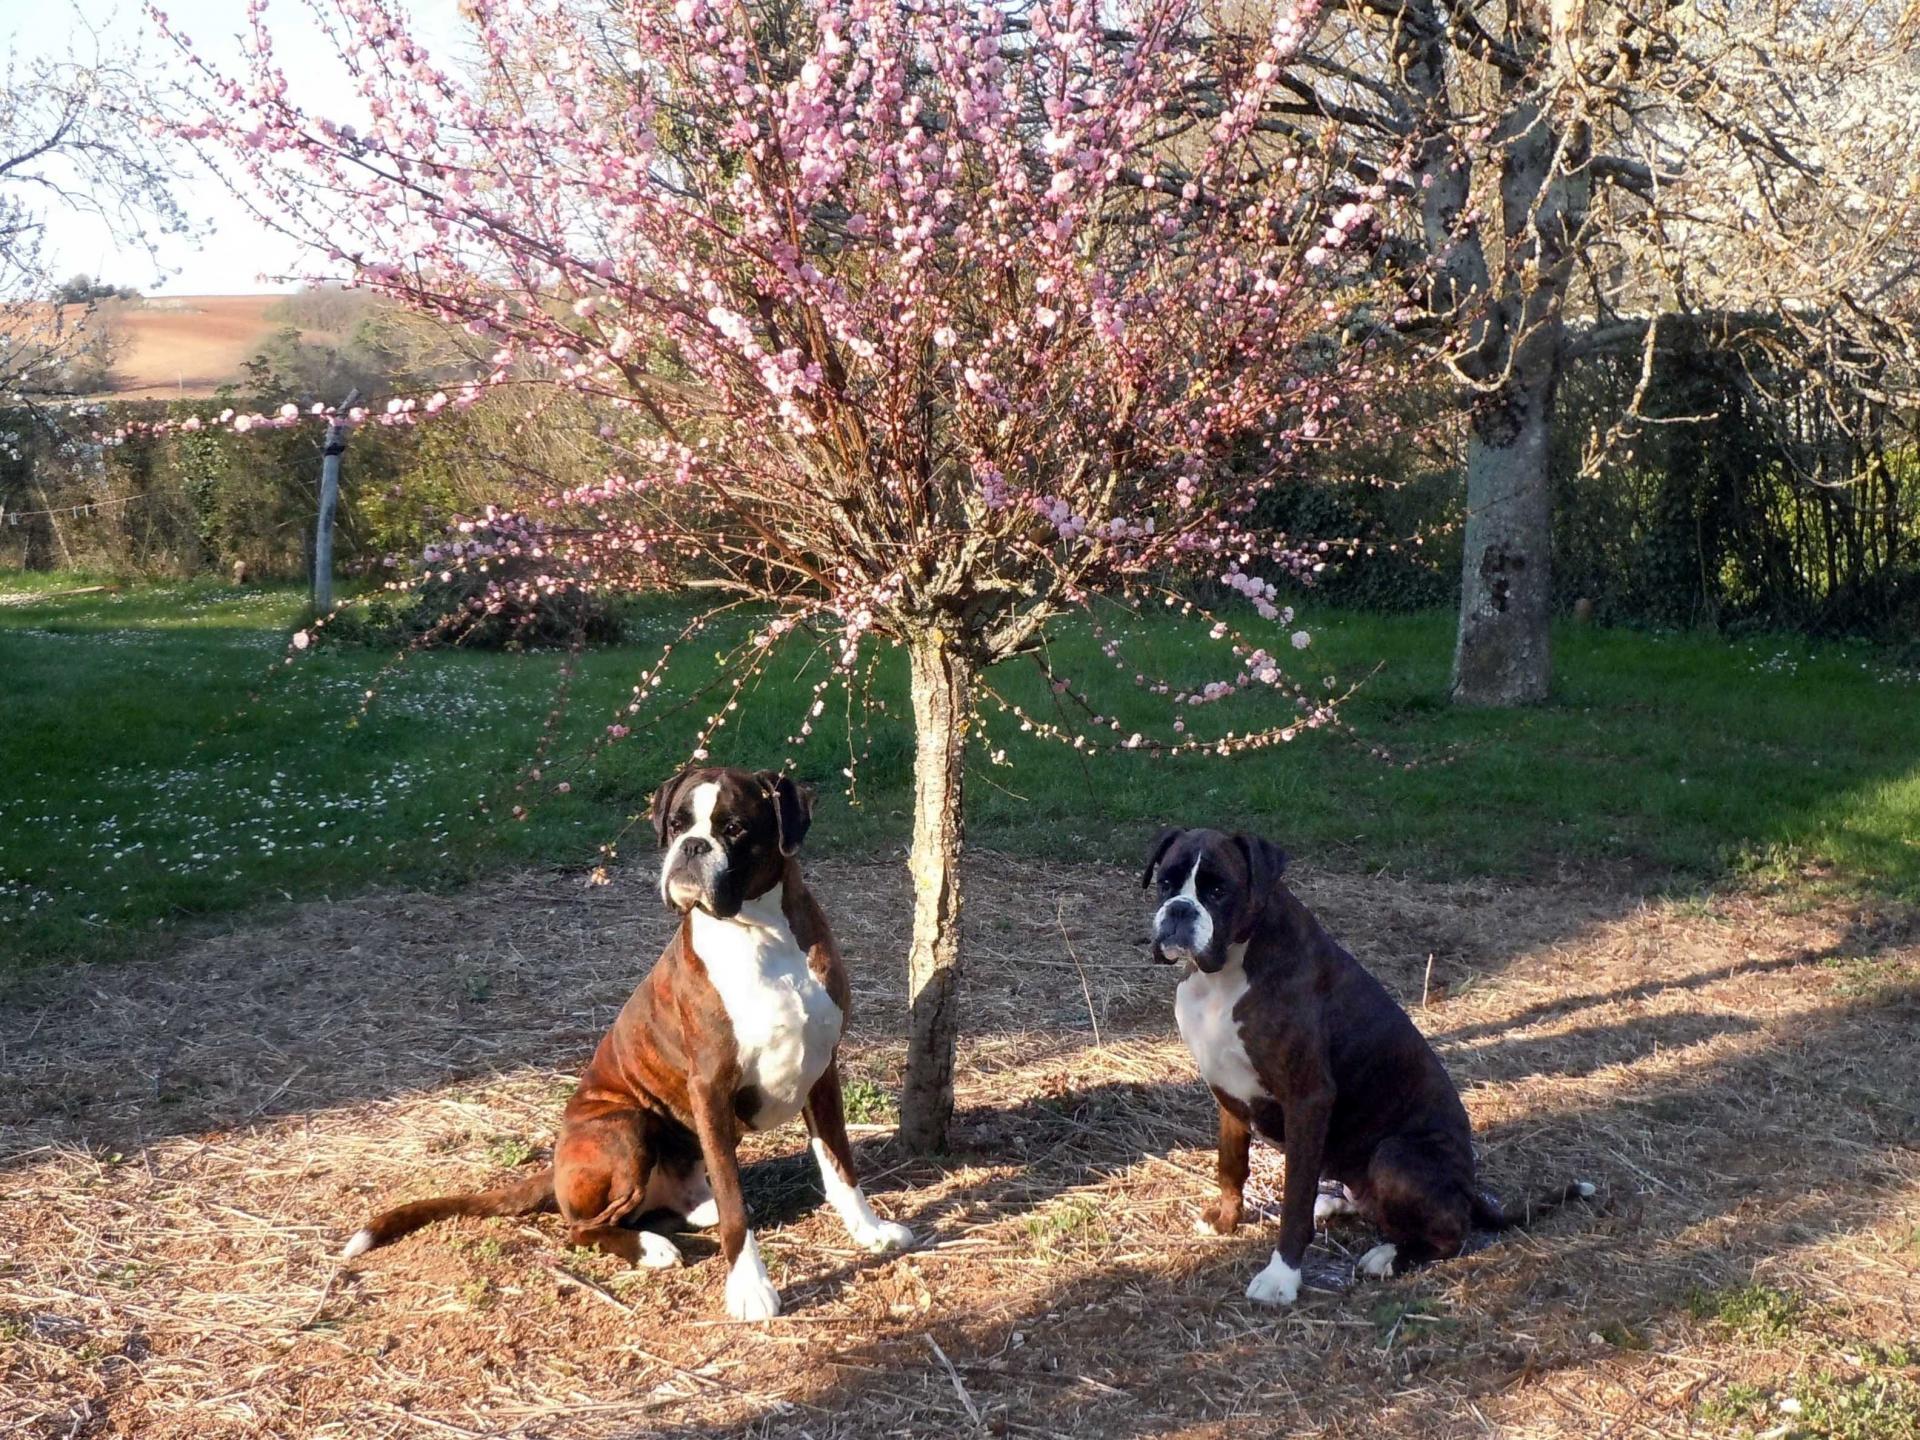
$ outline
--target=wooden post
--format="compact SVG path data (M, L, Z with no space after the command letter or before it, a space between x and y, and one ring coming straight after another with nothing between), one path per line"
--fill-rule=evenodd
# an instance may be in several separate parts
M346 415L359 397L355 388L338 408L326 431L318 512L314 537L312 575L312 604L316 615L326 615L333 609L332 568L334 518L338 499L341 459L346 443Z
M74 564L72 552L66 541L59 523L59 512L51 506L44 487L36 481L34 487L50 531L59 547L65 568L70 569L74 568Z

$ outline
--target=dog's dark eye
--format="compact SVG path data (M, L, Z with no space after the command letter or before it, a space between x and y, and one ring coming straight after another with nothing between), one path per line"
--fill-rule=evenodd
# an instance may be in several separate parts
M733 820L724 825L722 833L728 840L736 840L742 837L746 831L744 823L738 820Z

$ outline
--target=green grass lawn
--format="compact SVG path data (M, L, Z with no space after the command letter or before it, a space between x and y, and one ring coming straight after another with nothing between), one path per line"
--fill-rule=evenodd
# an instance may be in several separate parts
M710 699L713 653L741 633L741 620L681 648L661 708L620 716L629 687L690 612L665 600L636 610L634 643L583 656L540 780L524 782L561 678L560 656L428 653L391 668L386 650L327 649L281 664L300 593L193 583L64 595L82 581L69 576L0 579L0 960L129 954L184 920L381 884L450 885L517 861L589 867L607 842L634 860L652 848L640 811L653 786L685 758ZM1324 734L1231 758L1086 757L1033 739L990 710L988 735L1012 765L975 764L967 806L972 843L1033 855L1132 861L1161 822L1256 826L1320 866L1521 877L1589 867L1656 884L1702 885L1744 875L1920 898L1920 678L1859 647L1771 637L1741 641L1577 629L1559 632L1556 703L1520 713L1456 713L1444 703L1451 617L1307 614L1315 644L1301 655L1272 641L1310 688L1372 675L1342 713L1364 741L1388 746L1398 763L1384 765L1351 740ZM847 732L837 694L805 748L787 745L825 659L794 646L770 664L714 744L719 759L772 767L791 754L822 794L814 845L842 852L887 851L905 835L911 749L901 664L888 655L850 804ZM1220 652L1192 625L1155 617L1125 625L1126 668L1200 681L1221 673ZM1056 667L1104 696L1127 730L1165 721L1167 702L1137 693L1082 629L1055 645ZM1247 728L1285 716L1279 698L1262 694L1192 711L1192 733ZM1014 666L993 682L1038 714L1055 702L1032 666ZM612 719L631 719L631 739L593 747Z

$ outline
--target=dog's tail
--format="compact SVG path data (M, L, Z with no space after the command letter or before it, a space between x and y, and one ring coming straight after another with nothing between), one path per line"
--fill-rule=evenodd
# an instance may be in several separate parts
M1541 1191L1526 1198L1517 1212L1508 1210L1493 1196L1485 1192L1476 1192L1473 1197L1472 1217L1475 1224L1485 1229L1499 1231L1525 1228L1536 1220L1569 1203L1590 1200L1597 1194L1596 1188L1591 1182L1575 1181L1562 1186Z
M550 1165L522 1182L489 1191L430 1198L395 1207L377 1215L351 1237L341 1252L341 1259L351 1259L443 1219L460 1216L514 1216L557 1210L553 1171Z

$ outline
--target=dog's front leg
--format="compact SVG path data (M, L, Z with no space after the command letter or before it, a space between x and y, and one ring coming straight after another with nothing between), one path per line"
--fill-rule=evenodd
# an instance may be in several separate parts
M761 1258L745 1209L736 1150L739 1129L730 1102L730 1087L697 1078L691 1084L689 1097L717 1216L722 1251L729 1268L725 1291L728 1314L739 1320L766 1320L780 1314L780 1301Z
M1247 1296L1258 1303L1289 1305L1297 1298L1301 1281L1301 1264L1313 1234L1313 1216L1331 1108L1331 1095L1313 1094L1290 1100L1284 1107L1286 1166L1279 1245L1266 1268L1248 1285Z
M825 1193L855 1244L876 1254L903 1249L913 1244L913 1234L906 1226L880 1218L873 1212L858 1182L844 1120L844 1105L835 1057L810 1091L804 1111Z
M1203 1209L1195 1228L1201 1233L1233 1234L1242 1217L1244 1187L1249 1171L1251 1132L1250 1122L1240 1117L1221 1100L1216 1092L1218 1107L1218 1175L1219 1197L1215 1203Z

